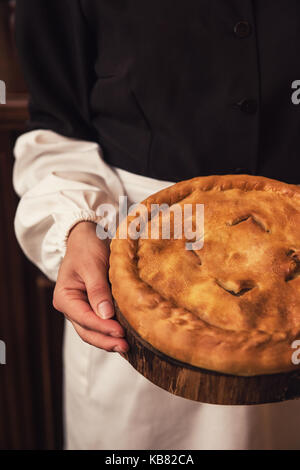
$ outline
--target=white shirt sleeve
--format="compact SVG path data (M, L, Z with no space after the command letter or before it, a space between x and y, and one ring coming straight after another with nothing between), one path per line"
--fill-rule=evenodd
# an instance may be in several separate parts
M22 135L18 139L14 148L15 160L13 179L14 188L21 199L17 209L15 220L15 230L18 241L27 257L44 272L47 277L55 281L57 277L58 270L65 253L67 237L72 227L82 220L98 222L97 210L101 203L112 203L117 211L119 196L125 195L122 183L116 172L103 161L99 145L93 142L81 141L64 137L52 131L44 130L36 130Z

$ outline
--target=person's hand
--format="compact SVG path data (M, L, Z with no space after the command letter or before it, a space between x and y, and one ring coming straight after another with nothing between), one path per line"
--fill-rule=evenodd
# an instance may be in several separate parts
M124 338L124 329L118 322L112 319L114 312L111 293L108 281L109 253L109 243L98 239L96 232L96 224L89 222L81 222L74 227L68 238L66 254L62 262L54 292L53 303L55 309L63 313L68 320L70 320L82 340L101 349L123 353L129 349L128 344Z

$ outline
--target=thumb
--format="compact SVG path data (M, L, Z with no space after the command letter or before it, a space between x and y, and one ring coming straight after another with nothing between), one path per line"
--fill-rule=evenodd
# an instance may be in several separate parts
M100 263L94 269L90 269L87 278L84 280L86 287L89 302L93 310L97 315L103 319L108 319L114 317L114 310L110 286L108 280L108 276L107 267L104 263Z

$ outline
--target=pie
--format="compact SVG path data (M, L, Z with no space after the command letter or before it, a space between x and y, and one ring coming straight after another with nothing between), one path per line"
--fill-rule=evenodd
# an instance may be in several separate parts
M246 175L226 175L201 177L178 183L146 199L143 203L150 221L152 204L166 204L165 215L169 212L172 223L173 205L179 205L183 210L186 204L204 204L204 243L200 249L186 250L187 239L174 237L175 229L171 228L169 239L163 238L161 226L165 211L155 214L160 228L158 238L148 237L133 239L130 235L130 223L136 219L136 214L130 214L121 224L111 244L110 275L113 296L124 318L140 338L167 357L197 367L227 374L246 376L277 373L298 370L300 366L291 359L298 341L300 346L300 187L262 177ZM125 223L128 237L120 239L119 232ZM149 234L149 225L143 228ZM195 226L195 213L192 217Z

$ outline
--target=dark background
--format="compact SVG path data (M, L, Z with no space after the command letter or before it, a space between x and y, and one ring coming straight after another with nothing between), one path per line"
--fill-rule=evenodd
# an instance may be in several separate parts
M24 256L17 243L14 232L14 217L18 201L12 186L12 172L14 160L13 149L17 136L26 131L25 124L28 115L27 106L28 98L25 85L18 63L14 40L14 21L15 1L0 0L0 80L5 81L7 90L6 105L0 105L0 339L6 343L6 365L0 365L0 449L12 450L25 449L60 449L63 445L62 414L62 351L63 317L52 308L52 298L53 286Z

